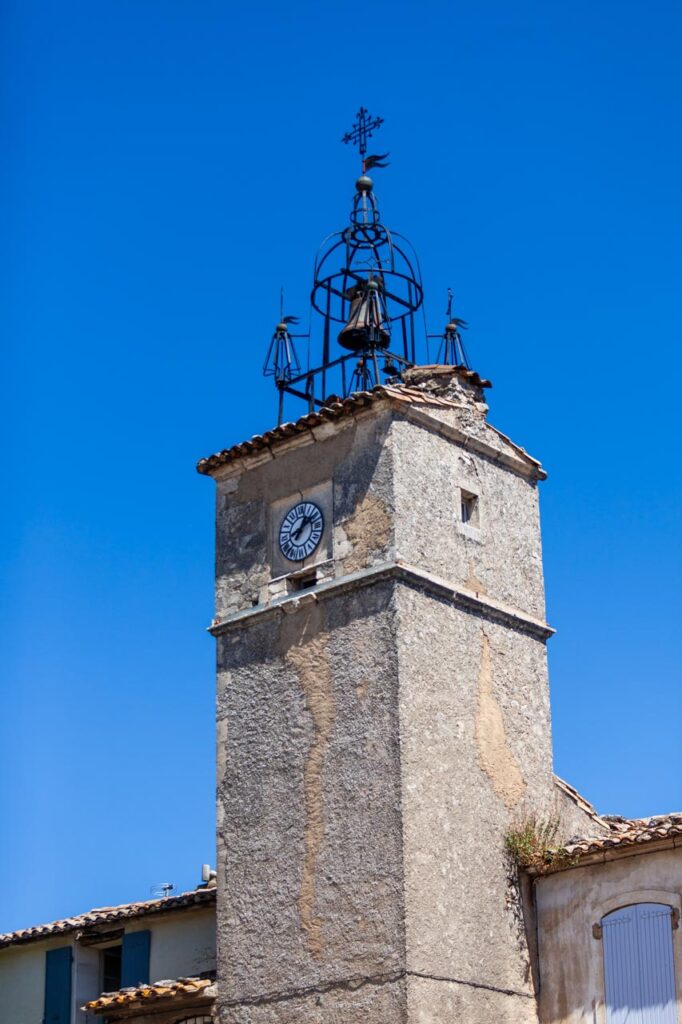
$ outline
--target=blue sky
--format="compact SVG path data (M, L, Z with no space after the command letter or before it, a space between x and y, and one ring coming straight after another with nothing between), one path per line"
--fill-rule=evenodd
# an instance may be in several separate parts
M377 149L391 151L391 167L375 174L384 219L411 239L421 257L430 330L440 329L448 285L471 328L466 339L474 368L493 379L490 420L541 459L550 473L541 495L549 621L558 629L550 651L556 769L605 811L637 815L682 808L682 767L676 725L680 715L680 352L681 8L674 2L470 3L271 3L7 0L2 14L0 324L10 358L2 412L7 417L2 516L2 715L0 719L0 931L149 895L151 885L168 880L189 888L213 854L214 650L205 629L212 612L213 484L194 473L197 458L273 425L276 401L260 370L285 286L288 311L307 314L313 255L323 236L345 224L357 164L339 140L362 103L386 119Z

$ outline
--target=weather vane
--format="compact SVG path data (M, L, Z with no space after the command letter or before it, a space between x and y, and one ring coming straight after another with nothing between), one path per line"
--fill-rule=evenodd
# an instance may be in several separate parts
M384 123L384 119L380 117L371 118L366 108L361 107L356 116L356 120L351 131L345 133L341 141L357 145L362 164L362 175L374 167L384 167L388 165L384 162L390 153L366 156L367 148L367 141L378 128Z
M460 366L470 369L469 362L462 338L461 331L468 329L468 323L463 319L453 315L453 291L448 287L447 292L446 325L443 333L439 335L427 334L427 338L437 338L441 341L436 360L437 364Z
M300 321L297 316L290 315L284 316L284 289L280 288L280 317L271 340L264 365L263 372L265 376L273 376L278 387L285 385L295 376L301 373L301 368L293 339L309 337L307 334L293 334L290 329L292 325L298 325Z

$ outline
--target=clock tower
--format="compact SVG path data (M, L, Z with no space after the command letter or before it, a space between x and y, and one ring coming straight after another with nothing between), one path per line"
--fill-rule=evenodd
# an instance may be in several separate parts
M486 381L469 368L461 344L462 321L449 316L437 365L417 365L412 314L421 302L421 282L399 258L408 250L380 222L371 180L364 173L357 182L351 222L327 266L324 253L317 263L312 305L323 312L322 365L300 373L290 317L280 317L268 357L281 401L305 397L304 415L199 462L199 472L213 477L217 487L216 610L211 630L218 644L218 1004L221 1023L397 1024L408 1021L479 1024L537 1022L529 902L521 898L503 841L510 823L529 814L552 814L554 802L545 643L551 632L545 621L538 497L542 466L487 421ZM384 160L361 151L364 172ZM340 322L339 355L329 326ZM357 123L372 126L362 110Z

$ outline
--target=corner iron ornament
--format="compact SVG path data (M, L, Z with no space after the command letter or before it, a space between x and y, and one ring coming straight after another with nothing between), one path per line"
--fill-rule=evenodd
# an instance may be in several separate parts
M349 222L345 228L326 237L317 253L311 297L311 322L307 333L293 334L290 328L298 323L298 318L284 315L283 301L280 307L280 317L268 347L263 373L273 377L279 396L278 423L283 423L285 395L304 401L309 413L358 391L368 391L380 384L400 382L405 371L417 362L417 332L426 345L428 362L428 335L425 322L417 327L416 314L423 306L423 289L418 259L408 239L383 225L369 169L387 167L388 153L367 155L368 141L384 122L382 117L371 117L366 108L361 107L351 130L345 133L341 141L358 147L362 171L356 181ZM451 315L451 300L448 306L448 324L441 348L443 362L466 363L460 332L467 324ZM321 351L311 357L313 342L313 313L321 319ZM295 348L294 339L307 339L307 358Z
M438 339L440 342L435 363L442 365L462 366L466 368L471 369L462 337L461 332L468 329L468 323L463 319L453 315L453 296L452 289L447 288L448 299L446 311L446 325L442 334L427 334L428 339Z

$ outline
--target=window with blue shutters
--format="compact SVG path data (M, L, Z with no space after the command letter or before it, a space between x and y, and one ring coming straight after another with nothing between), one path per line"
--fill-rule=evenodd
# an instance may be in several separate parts
M46 956L45 989L44 1012L43 1024L71 1024L72 966L73 953L70 945L47 951Z
M146 930L127 933L123 936L121 964L121 987L135 987L139 985L149 983L150 979L149 961L150 957L151 931Z
M672 937L672 907L654 903L641 903L631 905L612 912L601 920L604 951L604 969L607 1024L679 1024L677 1015Z

